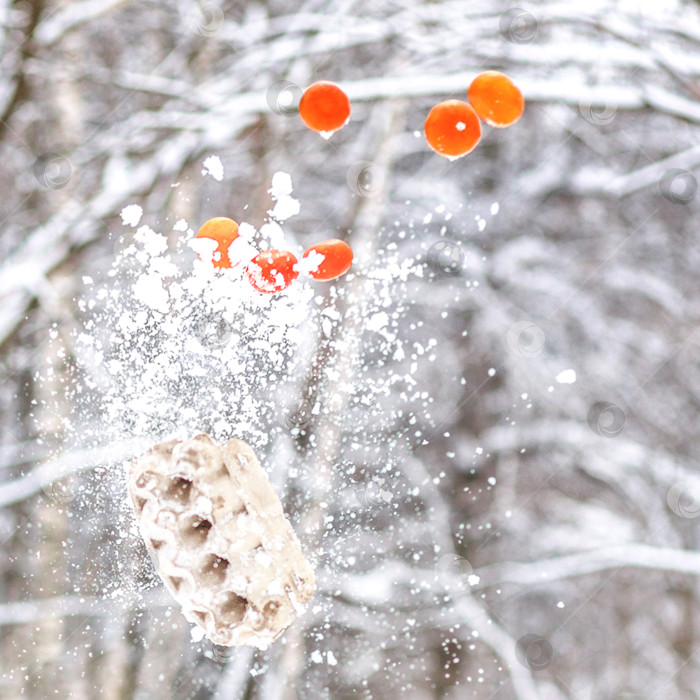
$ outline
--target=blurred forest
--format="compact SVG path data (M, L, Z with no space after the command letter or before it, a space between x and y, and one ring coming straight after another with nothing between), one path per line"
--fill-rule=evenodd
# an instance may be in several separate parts
M0 186L3 192L0 265L0 698L384 699L608 700L700 699L700 553L696 552L700 511L699 216L696 173L700 164L700 10L696 2L603 0L548 2L346 0L191 2L106 0L0 2ZM267 651L221 648L191 639L190 628L154 572L126 501L123 463L175 431L244 438L254 444L317 571L318 590L307 612ZM140 273L138 256L124 257L139 235L119 215L128 204L143 207L142 223L167 237L169 258L184 271L195 255L182 242L209 217L226 215L260 229L271 206L269 183L277 171L290 173L301 212L282 225L287 242L302 248L332 236L347 239L357 255L353 272L333 285L302 285L287 298L211 308L195 303L131 329L120 317L138 313L130 290ZM430 151L421 133L426 114L439 99L464 98L470 81L484 68L507 71L528 101L523 119L509 129L489 129L474 152L452 163ZM302 88L319 79L337 81L353 100L352 122L327 141L304 127L294 107ZM278 349L265 305L301 314ZM198 365L173 343L173 327L212 350ZM223 180L208 174L203 162L214 155L222 159ZM180 291L177 275L164 271L165 283Z

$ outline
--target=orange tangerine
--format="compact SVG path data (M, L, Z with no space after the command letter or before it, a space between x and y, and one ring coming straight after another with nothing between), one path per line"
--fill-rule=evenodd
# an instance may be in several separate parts
M251 260L246 269L248 279L252 286L259 292L273 294L287 288L299 275L295 267L298 261L295 255L288 251L273 249L259 253Z
M480 73L472 82L467 93L469 101L483 121L495 128L503 128L514 124L523 114L525 103L522 93L507 75L498 71L491 70Z
M454 99L450 99L433 106L425 121L425 133L428 144L438 153L449 158L455 158L465 155L473 150L480 140L481 134L481 126L475 110L465 101Z
M350 268L353 260L353 252L349 245L345 242L339 239L329 239L329 240L313 245L306 250L303 256L305 258L314 252L323 255L323 259L319 264L316 270L309 271L309 276L314 279L320 281L327 281L335 279L347 272Z
M202 225L197 234L196 238L209 238L215 240L218 244L214 254L213 265L217 268L230 268L232 265L228 253L228 249L232 242L238 238L238 224L230 218L224 217L216 217L208 220ZM220 254L216 260L216 253Z
M350 115L350 102L344 91L334 83L326 81L318 81L309 86L302 96L299 105L299 113L303 121L310 129L320 132L332 132L342 127L348 122Z

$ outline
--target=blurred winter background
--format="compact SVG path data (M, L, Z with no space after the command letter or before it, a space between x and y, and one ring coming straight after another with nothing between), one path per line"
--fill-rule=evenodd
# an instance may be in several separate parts
M550 699L641 700L700 697L700 555L696 551L700 507L699 233L700 9L695 1L541 2L330 0L201 3L111 0L1 2L0 127L2 210L0 242L0 698L280 698ZM205 430L219 440L240 436L255 446L318 573L319 589L307 612L266 652L198 643L154 572L126 501L123 463L165 436ZM282 237L295 252L330 236L347 239L358 258L351 274L331 285L299 283L277 298L255 296L237 272L210 280L195 272L189 241L205 219L222 214L248 224L258 247ZM504 69L522 88L528 104L522 120L507 130L486 129L481 144L468 156L452 163L429 151L420 130L430 106L447 97L464 98L469 81L484 68ZM337 80L353 99L352 121L327 142L304 127L293 108L301 89L317 79ZM277 172L289 173L300 214L273 221L272 179Z

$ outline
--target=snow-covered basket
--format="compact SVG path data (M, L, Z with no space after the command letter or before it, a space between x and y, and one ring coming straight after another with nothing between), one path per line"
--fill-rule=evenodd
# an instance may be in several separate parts
M128 464L128 489L145 543L167 588L180 605L187 620L199 626L214 643L227 646L248 645L265 648L289 626L315 591L314 572L303 554L298 540L283 512L281 503L250 446L241 440L232 440L218 446L206 433L185 441L173 440L155 445L148 453Z

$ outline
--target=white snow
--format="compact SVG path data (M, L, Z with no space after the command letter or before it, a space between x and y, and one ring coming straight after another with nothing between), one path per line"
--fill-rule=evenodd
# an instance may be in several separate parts
M224 171L223 164L218 156L213 155L208 157L204 160L202 174L205 175L209 174L217 181L223 181Z
M286 238L283 230L275 220L264 224L261 226L260 231L261 235L269 242L269 248L276 249L286 249Z
M299 201L292 197L283 197L277 201L273 209L269 210L268 212L270 216L279 221L284 221L296 215L300 212L300 205Z
M201 627L195 624L191 629L190 633L192 641L196 643L200 642L204 638L205 634L205 630Z
M556 377L556 381L561 384L571 384L575 383L577 378L575 370L571 369L567 369L559 373Z
M167 240L165 236L156 232L148 226L140 226L134 235L134 240L138 243L142 244L146 253L151 256L159 256L167 250Z
M276 202L274 208L268 211L268 214L277 221L284 221L299 213L300 209L300 205L299 201L291 196L293 190L291 177L287 172L279 171L273 175L270 189L268 191Z
M247 238L239 235L231 244L228 249L229 260L230 260L232 267L241 264L246 264L260 252L252 245Z
M268 191L274 199L278 199L284 196L291 195L293 188L291 176L290 174L283 171L278 171L272 176L271 186Z
M136 227L142 218L143 212L142 207L136 204L132 204L124 207L120 213L123 225L134 227Z
M211 262L213 259L214 252L218 247L218 243L213 239L204 237L202 238L193 238L186 243L193 250L205 261Z
M381 312L373 314L366 323L366 329L374 331L379 331L387 326L389 322L389 316L384 312Z
M168 311L168 295L162 284L161 278L156 274L142 274L136 281L133 286L134 296L143 304L155 310L165 313Z
M317 270L325 258L326 257L316 251L311 251L306 255L296 264L295 269L302 275L309 275L309 273Z

